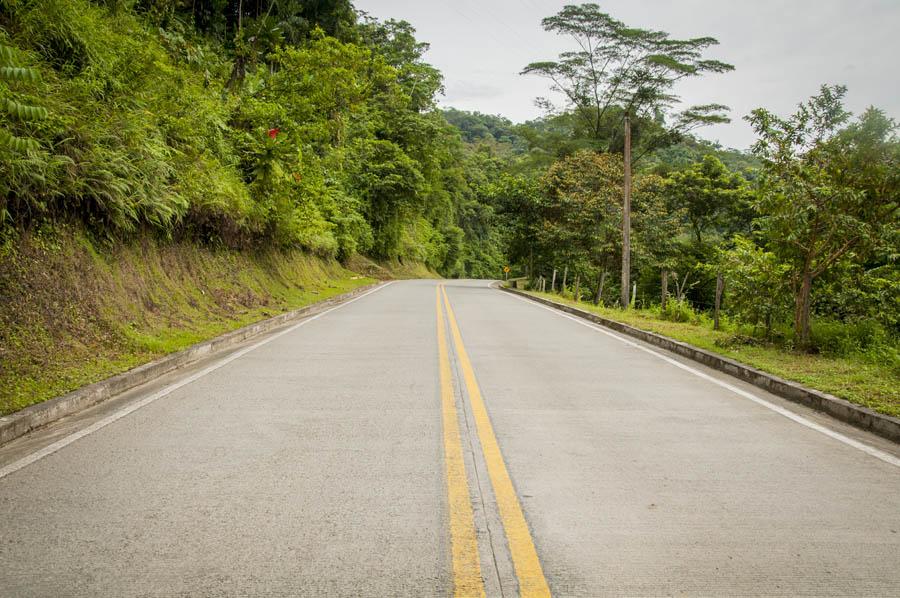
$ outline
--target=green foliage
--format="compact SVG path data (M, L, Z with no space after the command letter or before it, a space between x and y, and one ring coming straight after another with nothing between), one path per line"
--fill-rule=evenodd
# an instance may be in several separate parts
M700 161L707 155L713 156L721 162L729 171L740 174L749 181L755 180L757 172L761 165L760 161L750 153L739 150L724 148L718 144L688 134L683 136L678 143L658 149L646 157L640 165L643 169L652 171L663 176L667 176L674 172L687 168Z
M479 157L471 160L461 141L436 108L434 98L441 88L441 74L422 59L427 46L415 39L415 30L404 21L360 21L347 0L242 3L242 8L216 1L139 0L135 2L71 0L18 0L4 9L10 37L0 45L0 132L2 212L13 225L75 216L104 236L125 238L148 226L164 236L190 237L237 247L263 246L298 247L325 256L351 257L355 252L370 252L377 257L418 260L449 275L491 271L502 259L499 236L493 231L493 212L472 189L483 182Z
M841 103L846 89L840 86L823 86L818 94L800 106L795 114L783 119L763 109L755 110L748 118L760 136L753 150L763 161L762 188L755 206L760 214L758 222L770 248L790 269L789 274L795 297L794 331L799 344L808 346L810 339L810 315L813 283L843 260L859 262L889 239L896 239L897 215L900 204L900 144L895 132L898 125L878 110L871 109L847 127L850 116Z
M750 207L751 189L742 176L732 173L715 156L707 155L699 162L683 170L673 172L667 180L665 186L665 192L670 207L684 209L686 219L697 248L702 250L704 244L710 242L709 235L720 238L728 238L738 232L749 232L748 225L753 215Z
M365 140L354 144L350 149L354 169L350 176L351 183L364 202L367 218L371 225L376 239L373 249L376 256L386 258L400 257L400 243L407 214L417 212L424 181L416 163L393 142L384 140ZM426 242L430 241L430 235L425 235Z
M739 320L754 327L764 326L766 338L771 336L773 325L781 322L790 311L790 298L788 284L789 267L779 261L776 255L758 247L750 240L737 235L733 240L733 247L726 250L719 249L712 264L707 267L712 275L721 272L725 280L726 295L725 302L730 313L734 314Z
M578 307L594 312L608 319L620 321L635 327L657 333L736 360L776 375L815 388L893 416L900 416L900 356L895 339L888 338L881 344L883 337L877 328L864 325L850 327L834 322L817 322L813 327L813 335L826 346L836 348L815 354L795 351L789 341L783 343L762 341L746 336L742 327L736 326L726 319L722 329L714 330L710 319L699 313L698 320L681 322L662 318L658 308L623 310L581 303ZM572 302L552 295L554 300L566 303ZM862 351L855 351L854 346L866 346Z
M16 93L17 88L27 88L28 84L39 84L41 79L37 69L19 65L15 50L4 43L0 36L0 115L0 152L4 151L22 154L29 150L36 151L39 147L38 142L29 136L19 136L11 128L16 127L20 129L31 121L45 119L49 116L46 108L26 103L22 99L22 93ZM5 210L0 216L0 224L4 220Z
M464 141L471 143L488 140L498 143L505 143L518 146L521 142L513 124L509 119L496 115L489 115L476 112L469 112L452 108L443 109L443 115L449 123L459 129Z
M634 184L632 200L632 228L633 232L632 261L637 268L648 266L658 269L674 267L678 248L678 239L682 229L682 222L684 218L685 208L677 204L671 205L667 200L668 187L667 180L655 174L644 174L637 177Z
M612 154L599 154L583 150L555 164L548 171L542 182L545 198L541 203L541 224L539 237L544 247L551 248L554 263L572 266L572 260L586 260L590 263L607 265L621 251L619 230L621 225L621 183L623 172L622 159Z
M559 13L543 20L544 30L571 38L578 49L562 53L557 60L531 63L524 68L521 74L533 74L550 79L552 90L566 97L567 107L583 124L587 138L606 141L608 149L615 150L617 137L610 127L619 122L622 113L646 120L649 127L679 100L673 91L674 84L683 78L730 71L734 67L723 62L703 58L704 51L718 43L714 38L706 37L683 40L672 39L666 32L629 27L605 13L595 4L566 5ZM674 116L672 130L662 129L645 137L647 149L668 144L695 126L728 121L723 112L727 107L717 104L708 104L689 108ZM544 98L541 103L552 112L553 104Z
M830 320L821 320L816 322L811 331L812 344L820 352L831 355L852 355L857 354L866 356L873 360L885 363L900 363L900 352L897 348L897 342L884 327L874 320L863 320L849 323Z
M659 309L659 317L664 320L675 322L683 322L696 324L700 322L700 315L695 311L687 300L683 299L681 300L673 300L667 301L665 307Z
M828 88L786 120L760 109L750 118L762 137L754 156L718 147L685 134L695 124L716 120L718 106L708 105L673 115L672 84L682 78L731 68L702 58L714 39L674 40L664 33L626 27L591 5L566 7L544 26L586 44L552 62L531 65L525 70L546 76L573 75L567 109L518 126L499 116L435 108L443 78L424 58L427 47L404 20L380 22L355 12L347 0L230 3L219 0L4 0L0 62L0 214L5 230L35 228L43 221L80 219L96 236L124 240L150 229L158 236L247 249L294 249L351 260L359 251L413 270L421 264L446 276L500 277L504 264L534 277L569 268L568 287L578 278L582 296L593 296L602 278L607 298L616 292L621 255L622 117L630 112L639 165L634 184L632 255L641 304L656 304L663 270L682 301L668 301L666 318L704 317L713 304L715 273L726 275L725 312L735 324L778 337L788 313L808 279L806 309L817 318L808 342L826 347L868 346L825 330L833 322L865 330L864 322L877 321L889 344L897 337L900 290L897 214L898 146L893 121L874 108L851 122L840 105L841 88Z
M93 238L80 227L52 223L14 234L0 250L0 358L0 416L116 374L161 356L243 326L353 289L373 281L341 267L336 261L309 255L304 251L266 248L255 251L202 246L192 241L161 242L144 233L122 242Z
M397 81L409 98L411 109L419 113L434 108L435 95L443 91L442 75L436 68L424 62L423 55L429 48L429 44L416 41L415 30L408 22L390 19L384 22L380 22L366 15L359 29L363 43L371 49L373 53L382 56L388 65L397 70Z

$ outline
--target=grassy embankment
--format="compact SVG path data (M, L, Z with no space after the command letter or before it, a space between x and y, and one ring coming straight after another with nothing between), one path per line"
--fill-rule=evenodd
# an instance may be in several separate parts
M0 385L0 416L122 372L151 360L237 328L374 282L374 278L435 276L420 264L376 264L358 255L348 263L351 270L332 259L321 258L299 251L243 252L199 246L193 243L161 242L146 234L136 242L112 243L93 240L78 227L50 227L8 240L0 249Z
M789 350L774 343L756 342L739 333L736 327L726 322L721 330L713 330L711 322L705 316L691 322L672 321L661 318L658 310L623 310L595 306L591 303L579 302L555 294L532 292L530 293L587 310L609 319L663 335L736 360L773 374L831 394L882 413L900 417L900 364L895 353L891 355L861 352L844 355L814 354Z

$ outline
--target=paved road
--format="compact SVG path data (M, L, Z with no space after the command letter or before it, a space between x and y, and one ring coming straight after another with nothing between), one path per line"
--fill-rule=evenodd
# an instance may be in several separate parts
M643 347L473 281L447 281L444 294L433 280L394 283L281 334L223 364L221 355L0 449L0 596L443 596L456 594L496 596L723 595L900 595L900 471L896 447L675 357L669 362ZM750 391L756 398L799 415L799 423L718 383Z

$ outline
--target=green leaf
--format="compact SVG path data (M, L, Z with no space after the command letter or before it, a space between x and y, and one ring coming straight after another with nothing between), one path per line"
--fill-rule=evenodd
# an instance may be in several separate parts
M29 150L37 150L40 146L35 140L26 138L17 137L1 129L0 130L0 148L9 149L19 153L23 153Z
M23 81L36 82L40 80L39 72L35 69L13 66L0 67L0 80L13 81Z
M7 113L23 121L36 120L44 119L48 116L48 112L45 108L23 104L7 98L5 109Z

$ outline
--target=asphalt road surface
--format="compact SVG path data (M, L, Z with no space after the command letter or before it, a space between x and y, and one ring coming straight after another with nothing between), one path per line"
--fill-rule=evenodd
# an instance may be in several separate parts
M568 596L751 595L778 596L900 596L900 464L897 447L725 376L474 281L409 281L392 283L325 313L252 341L0 448L0 596Z

